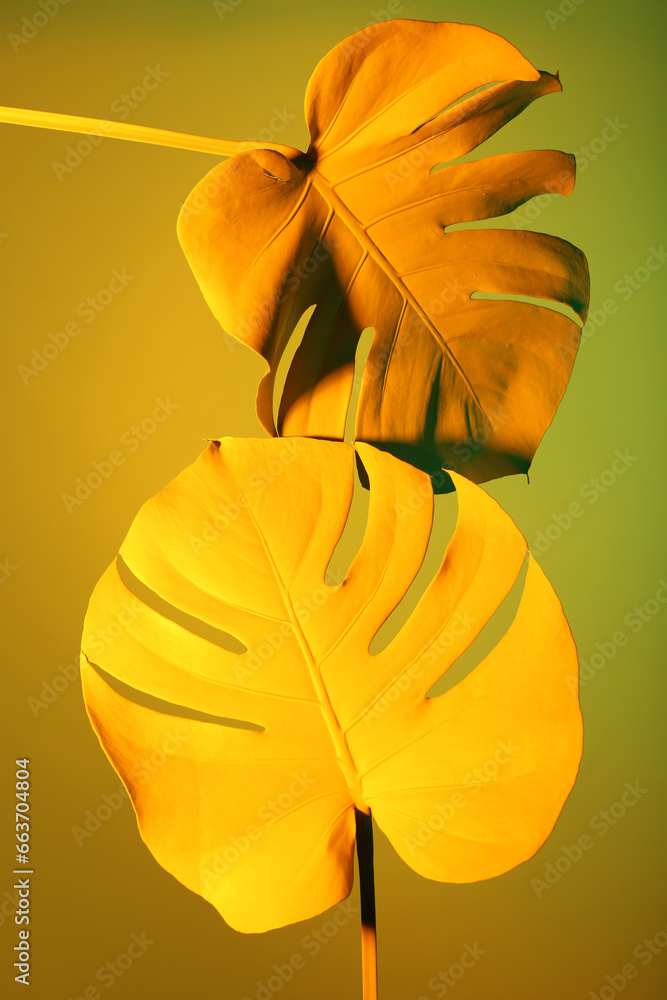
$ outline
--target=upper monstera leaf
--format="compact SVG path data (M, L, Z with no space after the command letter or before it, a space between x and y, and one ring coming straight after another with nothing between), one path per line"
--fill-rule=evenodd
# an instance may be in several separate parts
M371 813L402 858L418 873L436 880L463 882L493 877L532 856L550 833L576 775L581 749L577 654L560 603L538 565L530 560L521 601L510 629L471 672L443 694L428 697L431 687L471 644L511 589L526 559L526 542L506 513L481 488L452 473L459 504L457 527L430 585L397 636L378 652L368 651L374 636L408 590L422 562L431 534L434 502L428 475L365 443L356 446L369 478L370 504L364 542L342 581L330 587L324 576L346 522L353 494L355 449L347 444L301 439L286 441L222 439L140 510L120 550L124 563L113 563L95 588L84 624L82 677L87 708L102 745L130 792L143 838L159 862L183 883L209 900L235 929L259 932L313 916L347 896L352 884L356 809ZM120 694L94 666L132 689ZM141 705L142 695L161 699L161 705ZM230 726L230 720L254 726L252 730Z
M225 329L266 359L269 370L258 389L257 412L267 432L342 440L354 378L355 353L361 332L369 326L376 332L364 372L356 417L356 439L377 444L429 471L445 466L476 482L527 470L569 379L580 331L574 314L585 320L589 293L587 264L581 252L560 238L506 228L447 231L453 224L502 216L541 192L569 194L574 184L574 157L548 149L452 163L475 148L539 96L562 89L557 77L538 71L504 38L473 25L397 20L368 27L337 45L318 65L307 88L306 113L312 141L307 153L289 158L274 150L242 152L213 169L191 193L179 217L179 239L208 304ZM276 375L299 318L315 306L287 374L280 400L274 402ZM571 306L572 318L546 305L550 301ZM507 298L472 298L475 293L500 293ZM544 300L545 305L517 300L517 296Z

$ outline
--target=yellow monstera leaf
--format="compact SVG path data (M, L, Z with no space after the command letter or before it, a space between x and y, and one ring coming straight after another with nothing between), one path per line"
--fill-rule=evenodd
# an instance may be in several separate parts
M356 439L374 443L431 472L443 465L477 482L527 470L569 379L589 295L586 257L571 244L552 236L508 229L449 230L452 225L504 215L541 192L569 194L574 185L575 157L553 150L530 151L457 162L540 96L562 90L558 77L537 70L503 37L471 24L396 20L372 25L340 43L319 63L308 85L305 111L312 141L306 154L270 148L241 151L209 172L190 195L179 216L178 236L205 298L225 330L264 357L269 369L259 386L256 411L269 434L304 435L342 441L354 382L355 354L362 330L374 327L374 341L364 370L356 418ZM290 363L295 326L312 306L303 337ZM556 302L568 307L566 315L552 307Z
M119 552L93 592L84 627L82 669L86 707L103 747L128 789L143 839L161 865L215 906L230 925L252 933L311 917L343 899L352 888L355 809L372 815L408 866L434 880L464 882L497 876L533 855L550 832L575 778L581 751L581 716L571 678L578 674L575 647L559 601L538 565L530 559L519 611L504 637L464 679L439 696L427 696L433 685L469 646L510 591L526 559L526 542L509 517L481 488L453 473L459 508L457 526L436 573L407 622L381 652L368 651L373 638L406 593L424 558L432 527L434 500L428 475L365 443L355 447L369 480L369 514L363 542L344 579L328 586L324 575L345 526L353 495L355 448L347 444L304 439L215 440L197 460L140 510Z

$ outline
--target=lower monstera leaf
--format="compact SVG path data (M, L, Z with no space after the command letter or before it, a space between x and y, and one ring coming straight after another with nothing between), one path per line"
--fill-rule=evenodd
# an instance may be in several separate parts
M145 843L162 866L215 907L239 931L258 932L314 916L344 898L352 888L356 809L371 814L408 866L432 880L467 882L497 876L532 856L549 835L574 781L581 753L581 715L573 678L578 673L575 647L559 601L531 556L516 618L493 650L464 678L440 696L427 696L434 684L474 640L511 590L526 560L526 542L507 514L480 487L453 473L459 508L456 529L434 577L408 620L380 653L368 652L373 638L406 593L424 558L432 527L434 502L428 475L373 447L307 439L225 440L218 441L140 510L115 560L94 590L84 626L82 668L86 707L104 749L129 791ZM370 504L363 544L342 581L330 587L324 575L345 526L353 496L355 451L369 478Z

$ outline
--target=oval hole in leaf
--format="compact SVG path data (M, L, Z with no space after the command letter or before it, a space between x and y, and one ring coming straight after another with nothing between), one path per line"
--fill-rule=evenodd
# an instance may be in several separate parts
M354 441L355 435L356 415L360 393L363 382L365 369L375 336L375 329L367 326L361 333L355 351L355 368L352 388L346 416L344 435L344 441L349 442Z
M272 402L274 424L277 428L280 404L285 384L296 353L302 341L307 326L316 307L314 304L304 312L295 326L284 349L277 367L274 383Z
M455 530L458 511L456 492L445 494L434 494L434 517L426 553L418 571L401 600L377 631L369 646L369 652L373 655L380 654L399 633L440 568L448 544Z
M339 585L347 574L353 560L361 548L367 525L370 500L370 494L367 486L368 478L358 455L355 453L353 493L344 528L333 551L325 572L325 583L330 586Z
M115 692L128 700L145 708L164 714L193 721L205 722L227 727L261 732L265 732L265 727L243 720L233 719L211 715L167 701L141 691L110 675L97 664L87 659L86 661Z
M576 322L580 329L583 328L580 318L572 308L567 304L551 299L520 295L509 293L494 293L477 290L470 295L470 298L476 300L507 300L530 304L550 309L559 313Z
M476 149L474 150L448 161L439 161L433 165L429 172L431 174L438 172L446 167L455 166L465 163L476 161L479 159Z
M508 630L514 620L522 597L530 557L526 554L522 567L515 582L505 598L470 645L440 677L431 687L427 693L427 698L443 695L465 679L498 644Z
M512 231L516 228L512 220L513 214L509 213L502 216L496 216L489 219L477 220L448 224L443 228L445 233L449 233L458 231L490 229L503 229ZM523 203L528 204L529 202Z
M493 81L482 85L468 92L450 104L434 115L427 119L414 129L411 134L415 134L421 128L425 125L473 97L484 91L507 81Z
M205 622L179 609L162 598L134 575L119 554L117 560L118 573L126 587L142 602L163 617L179 625L189 632L231 652L239 654L247 652L247 646L236 637Z

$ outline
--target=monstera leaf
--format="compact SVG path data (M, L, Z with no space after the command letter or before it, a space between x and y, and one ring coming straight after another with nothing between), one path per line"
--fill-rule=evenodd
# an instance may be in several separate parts
M577 655L560 603L538 565L531 558L516 619L499 643L466 677L441 696L427 697L430 688L473 641L513 586L526 559L526 543L509 517L481 488L452 473L459 504L457 527L434 577L405 625L380 653L368 652L374 636L408 589L424 557L432 527L434 503L428 475L364 443L356 449L369 478L370 504L364 540L344 579L329 587L324 576L345 524L353 494L355 450L348 444L297 439L298 449L279 439L226 439L213 442L200 458L141 509L121 548L121 560L112 564L95 588L84 624L82 678L88 712L107 755L130 791L143 839L161 865L215 906L230 925L244 932L262 931L313 916L347 896L352 884L356 809L372 815L407 865L428 878L462 883L497 876L534 854L550 832L574 780L581 752L581 721L577 695L566 681L577 676ZM137 703L145 696L161 700L151 707Z
M504 38L473 25L397 20L370 26L337 45L317 66L306 92L306 115L312 142L306 154L285 155L275 149L243 151L213 169L193 191L180 212L179 239L208 304L225 329L266 359L269 370L259 386L256 411L267 432L342 440L354 379L355 353L363 328L374 327L374 342L365 366L356 418L356 438L383 447L429 471L445 466L477 482L526 470L562 396L570 374L580 330L574 314L585 320L589 293L586 259L573 245L551 236L507 229L448 230L454 224L502 216L541 192L569 194L574 184L575 158L553 150L526 151L454 164L540 96L562 89L557 77L538 71ZM290 341L300 317L315 306L290 365ZM273 404L288 365L275 422ZM571 317L550 307L553 302L570 306Z

